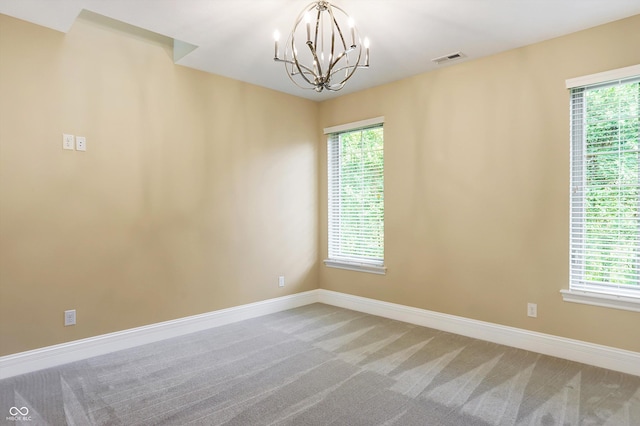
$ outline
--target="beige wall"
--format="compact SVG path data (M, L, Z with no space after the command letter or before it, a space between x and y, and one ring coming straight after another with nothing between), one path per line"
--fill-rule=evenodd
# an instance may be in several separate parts
M639 314L562 302L559 290L568 286L568 96L563 80L640 62L640 16L491 57L450 66L440 70L319 104L172 64L170 49L163 43L80 19L66 35L0 15L0 354L7 354L316 288L323 288L631 350L640 351ZM326 149L321 127L385 115L386 277L317 266L326 254ZM87 136L87 153L61 150L62 132ZM62 327L62 311L77 308L78 326ZM539 318L526 318L526 302L538 302ZM286 288L277 288L277 275L286 274Z
M317 134L318 104L251 85L174 65L169 48L162 42L79 19L67 35L0 15L0 354L7 354L317 288L318 232ZM62 132L86 136L88 152L62 151ZM77 309L78 325L63 328L63 310ZM286 287L278 289L277 276L286 275Z
M628 19L490 57L446 67L440 70L321 103L320 128L385 115L385 255L388 275L380 276L320 267L320 284L322 288L640 352L639 313L562 302L559 290L568 287L569 99L565 79L640 63L640 15ZM320 146L320 256L326 256L326 147ZM526 317L526 302L538 303L538 319Z

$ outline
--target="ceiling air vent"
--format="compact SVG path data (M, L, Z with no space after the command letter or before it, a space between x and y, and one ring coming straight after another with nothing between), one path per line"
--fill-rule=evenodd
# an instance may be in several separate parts
M451 53L443 56L432 59L432 63L433 62L437 64L441 64L455 60L465 57L464 53L458 52L454 52L456 53Z

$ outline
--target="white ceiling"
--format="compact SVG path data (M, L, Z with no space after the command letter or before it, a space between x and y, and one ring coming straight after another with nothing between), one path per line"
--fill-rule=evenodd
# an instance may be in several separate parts
M69 30L83 9L198 46L176 63L182 65L244 81L310 99L322 100L400 79L442 67L431 62L432 58L459 51L468 56L460 61L471 60L592 27L640 13L640 0L332 0L354 18L361 34L371 39L371 68L359 70L341 91L318 93L296 87L286 76L283 65L273 62L273 33L276 28L286 35L298 14L312 0L0 0L0 12L18 18L65 32Z

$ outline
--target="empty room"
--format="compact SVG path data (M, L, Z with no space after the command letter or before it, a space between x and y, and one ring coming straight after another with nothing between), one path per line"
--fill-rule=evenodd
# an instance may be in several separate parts
M585 425L634 426L640 422L640 2L625 0L334 0L0 0L0 424L49 425Z

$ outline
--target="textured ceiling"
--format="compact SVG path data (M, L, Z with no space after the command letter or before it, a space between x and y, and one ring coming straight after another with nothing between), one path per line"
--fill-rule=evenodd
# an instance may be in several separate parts
M346 10L356 21L361 34L371 39L371 68L357 72L342 91L317 93L294 86L286 75L282 64L273 63L273 33L276 28L286 36L298 14L311 1L307 0L0 0L0 12L24 20L65 32L69 30L82 11L86 10L196 46L192 51L177 60L178 64L240 80L310 99L322 100L393 81L448 65L435 65L431 59L459 50L467 56L457 62L467 61L563 35L634 15L640 14L640 0L334 0L335 4Z

